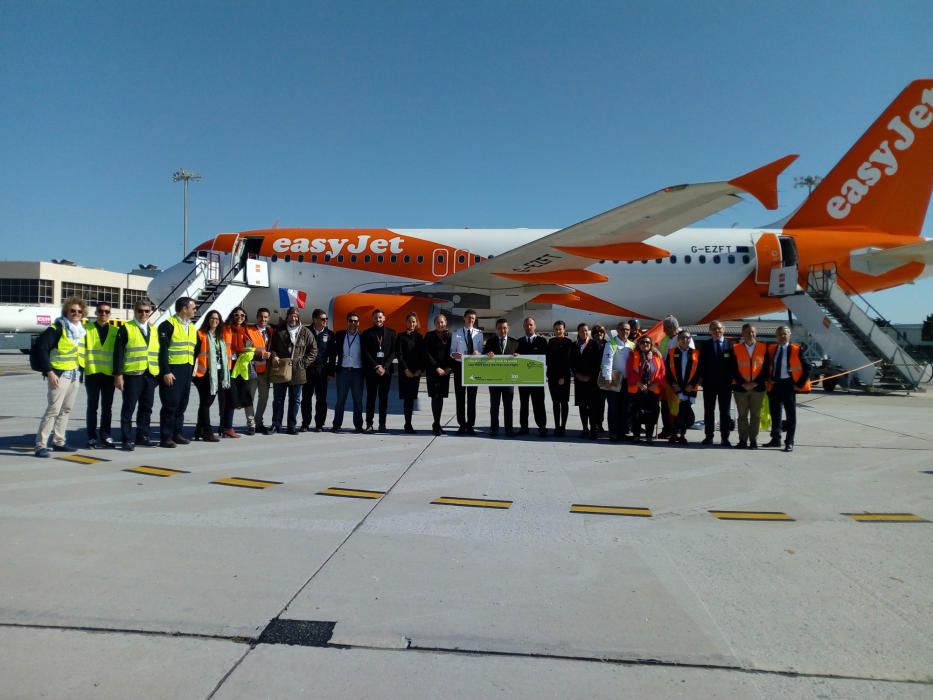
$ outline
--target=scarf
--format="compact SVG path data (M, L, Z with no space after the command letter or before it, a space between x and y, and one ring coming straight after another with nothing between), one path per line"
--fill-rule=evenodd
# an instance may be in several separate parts
M70 341L76 344L80 344L83 340L86 333L86 329L83 323L74 324L67 318L63 316L57 319Z
M210 383L210 394L215 396L218 392L218 372L222 370L222 378L221 387L227 390L230 386L230 381L229 358L227 352L226 343L221 340L219 342L213 333L207 333L208 343L208 368L207 373ZM218 348L222 358L221 368L217 366L217 360Z
M652 358L653 352L651 351L646 352L640 351L642 365L641 370L642 377L641 378L642 383L646 385L650 384L654 372L654 368L652 362Z
M301 326L299 325L292 326L288 324L287 329L291 342L293 346L295 345L297 340L297 336L300 330Z

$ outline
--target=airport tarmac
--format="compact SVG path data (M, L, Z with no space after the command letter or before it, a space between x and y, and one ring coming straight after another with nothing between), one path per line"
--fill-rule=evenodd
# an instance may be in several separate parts
M18 354L0 357L0 698L642 698L933 698L933 522L933 394L878 396L815 393L801 398L796 452L614 444L579 439L575 409L566 439L431 436L429 403L422 399L415 421L419 435L403 435L399 413L390 414L388 435L320 434L257 436L167 450L138 448L135 452L79 450L83 460L35 459L30 452L46 386ZM70 441L84 446L83 391L71 421ZM479 391L478 428L488 425L488 395ZM580 506L618 508L617 514L581 511ZM452 396L444 411L449 431L454 422ZM863 513L900 516L857 521Z

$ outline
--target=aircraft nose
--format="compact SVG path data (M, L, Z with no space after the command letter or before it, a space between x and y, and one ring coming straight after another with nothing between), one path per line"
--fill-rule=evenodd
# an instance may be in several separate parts
M181 284L189 275L193 267L193 263L181 262L162 271L149 283L148 292L150 298L159 308L170 310L172 304L176 298L182 295L185 285Z

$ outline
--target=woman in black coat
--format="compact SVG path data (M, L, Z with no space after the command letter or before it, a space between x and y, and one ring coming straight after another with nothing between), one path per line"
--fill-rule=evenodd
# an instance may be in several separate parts
M413 408L418 392L421 378L424 368L424 357L423 338L417 330L419 326L417 313L409 313L406 317L406 330L397 335L397 357L399 368L399 376L398 381L399 395L403 402L405 420L404 427L404 432L411 434L415 432L412 423Z
M447 328L448 320L444 313L440 313L436 316L434 324L436 329L425 334L423 345L423 353L427 392L430 397L434 421L432 426L434 435L440 435L442 431L440 423L444 400L448 396L450 375L453 369L451 355L451 335Z
M574 375L575 393L575 404L578 408L583 428L581 438L596 437L596 421L591 415L595 396L601 397L601 391L597 384L602 358L602 349L596 340L590 337L588 324L580 323L577 329L577 342L573 352L572 369Z
M574 342L566 336L566 324L562 321L558 321L553 324L554 336L549 340L546 353L547 373L547 381L552 403L555 427L555 436L564 436L569 410L569 401L573 356L576 348Z

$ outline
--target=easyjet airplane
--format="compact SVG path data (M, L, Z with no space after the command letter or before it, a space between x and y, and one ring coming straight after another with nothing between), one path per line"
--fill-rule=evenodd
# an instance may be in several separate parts
M214 296L229 282L242 288L238 297L251 312L263 305L283 316L285 307L326 308L338 329L351 309L364 316L376 306L386 311L390 324L401 327L404 314L417 311L424 326L433 306L459 313L473 307L483 319L505 316L515 320L532 312L542 327L559 317L571 323L632 317L656 320L672 312L684 323L701 323L713 319L735 319L783 310L781 299L768 294L772 268L794 269L803 288L812 267L835 266L840 284L849 293L881 290L913 281L933 270L933 242L920 236L933 184L933 79L909 84L817 187L800 208L779 226L765 229L706 229L685 227L736 203L745 192L770 209L777 207L777 177L797 156L788 156L729 181L669 187L563 229L431 229L271 229L219 235L197 247L185 260L161 273L150 286L151 297L165 309L184 291L200 269L221 282Z

